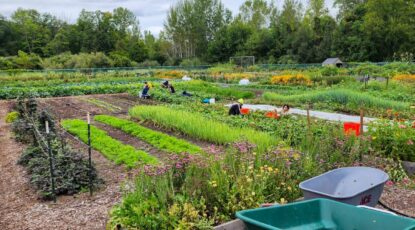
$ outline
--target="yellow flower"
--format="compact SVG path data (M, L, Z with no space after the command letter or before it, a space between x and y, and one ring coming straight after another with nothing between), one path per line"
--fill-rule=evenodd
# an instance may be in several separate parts
M281 198L280 201L281 204L286 204L288 202L283 198Z
M257 194L254 192L251 193L253 197L254 196Z
M287 188L290 192L292 189L289 185Z
M273 170L273 169L270 165L268 168L269 173L270 172L274 171Z

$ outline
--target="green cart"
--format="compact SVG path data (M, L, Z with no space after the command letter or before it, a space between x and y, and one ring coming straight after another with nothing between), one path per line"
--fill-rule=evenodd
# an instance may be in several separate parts
M346 204L331 200L319 198L280 206L275 206L267 208L262 208L237 212L237 217L243 221L247 230L278 230L282 229L289 230L332 230L336 229L341 230L409 230L415 230L415 219L406 218L376 210L372 208L358 207L352 205Z

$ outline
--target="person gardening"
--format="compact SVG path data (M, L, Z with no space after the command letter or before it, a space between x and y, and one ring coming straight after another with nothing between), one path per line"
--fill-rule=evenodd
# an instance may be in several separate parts
M287 115L289 113L290 107L288 104L284 104L286 105L283 105L281 113L283 115Z
M148 82L143 83L145 84L144 86L141 94L141 98L148 99L150 98L150 95L148 94L150 89L150 86Z
M162 88L169 88L169 81L165 80L167 81L165 81L161 84Z
M239 99L238 101L239 102L234 104L230 107L229 114L230 115L241 115L241 111L244 101L243 99Z
M190 92L189 94L186 90L182 92L182 96L189 97L193 96Z
M174 94L176 92L175 89L171 83L170 85L169 83L168 88L170 91L170 93Z

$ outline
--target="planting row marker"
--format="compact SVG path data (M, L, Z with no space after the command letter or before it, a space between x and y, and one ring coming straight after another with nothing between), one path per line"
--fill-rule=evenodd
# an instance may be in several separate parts
M49 158L50 170L51 178L52 194L54 202L55 204L56 202L55 184L54 173L53 161L53 157L50 140L49 122L46 119L45 124L45 125L47 137L48 152Z
M362 107L360 110L360 132L362 136L363 134L364 128L363 130L364 122L364 111Z
M92 153L91 144L91 135L90 118L90 114L88 111L87 115L87 119L88 135L88 147L89 165L89 172L88 170L89 178L89 184L90 196L94 195L93 194L92 176L92 166L91 151Z

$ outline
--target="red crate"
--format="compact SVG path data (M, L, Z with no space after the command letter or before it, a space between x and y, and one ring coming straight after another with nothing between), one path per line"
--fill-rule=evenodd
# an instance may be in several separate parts
M360 134L360 123L349 122L345 122L347 123L344 123L344 133L347 135L355 134L356 136L360 136L361 132Z

